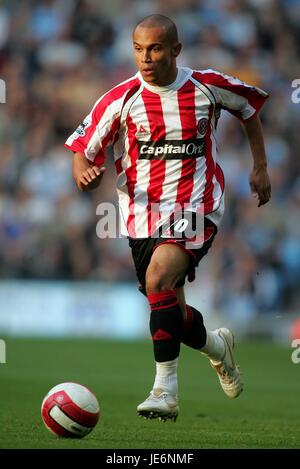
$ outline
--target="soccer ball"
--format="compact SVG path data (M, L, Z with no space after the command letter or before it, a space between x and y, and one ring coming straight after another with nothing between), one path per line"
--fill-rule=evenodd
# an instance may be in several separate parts
M41 408L42 419L48 430L57 435L64 437L81 438L90 433L95 426L99 418L100 414L99 404L95 395L86 387L80 384L72 382L67 382L54 386L48 393L43 400Z

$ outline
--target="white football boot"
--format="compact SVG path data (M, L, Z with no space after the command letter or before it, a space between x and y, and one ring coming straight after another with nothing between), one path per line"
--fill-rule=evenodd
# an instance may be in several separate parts
M175 422L179 413L179 409L177 397L173 396L168 392L158 388L151 390L149 397L145 401L138 405L137 409L138 415L143 417L147 419L158 419L165 422L168 419L172 420Z
M211 365L217 373L222 388L226 395L230 398L235 398L239 396L243 389L241 381L239 368L235 364L233 353L234 343L234 338L233 333L229 330L225 328L221 328L217 330L219 336L223 339L225 347L225 354L223 360L218 362L213 360L210 360Z

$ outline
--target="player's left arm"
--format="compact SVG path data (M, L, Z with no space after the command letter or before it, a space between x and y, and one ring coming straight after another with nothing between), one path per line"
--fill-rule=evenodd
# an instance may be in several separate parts
M259 207L267 203L271 197L271 184L267 169L267 159L265 151L264 139L261 122L259 117L257 114L256 116L248 120L243 121L243 126L250 145L251 151L253 158L253 168L249 178L249 182L252 194L258 199L258 207Z
M217 103L221 108L229 112L240 120L245 130L250 146L253 158L253 169L250 175L249 181L252 193L258 200L258 206L262 206L270 200L271 194L271 186L269 176L267 170L267 160L265 151L263 134L260 120L258 115L261 109L269 95L263 90L246 83L235 77L210 69L196 73L196 77L200 76L199 78L201 82L206 84L214 96Z

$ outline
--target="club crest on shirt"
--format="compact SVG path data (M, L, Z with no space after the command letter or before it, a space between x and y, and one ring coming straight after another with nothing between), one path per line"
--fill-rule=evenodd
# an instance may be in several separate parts
M207 118L202 118L198 121L197 126L198 133L199 133L201 137L205 136L206 132L207 132L208 120Z

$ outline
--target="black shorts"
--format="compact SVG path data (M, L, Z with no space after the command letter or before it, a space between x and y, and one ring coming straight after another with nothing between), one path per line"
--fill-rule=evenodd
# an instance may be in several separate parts
M145 283L146 272L150 262L153 253L158 245L168 243L174 243L186 251L190 257L190 263L189 268L184 278L177 283L176 287L182 287L185 283L185 277L188 277L189 282L192 282L195 278L195 269L198 265L201 259L205 256L212 245L215 236L218 230L215 224L206 218L204 220L204 229L203 244L198 248L192 250L189 243L187 248L187 239L178 239L161 237L155 238L139 238L135 239L129 237L129 245L132 251L132 255L137 275L140 285L139 290L146 295Z

